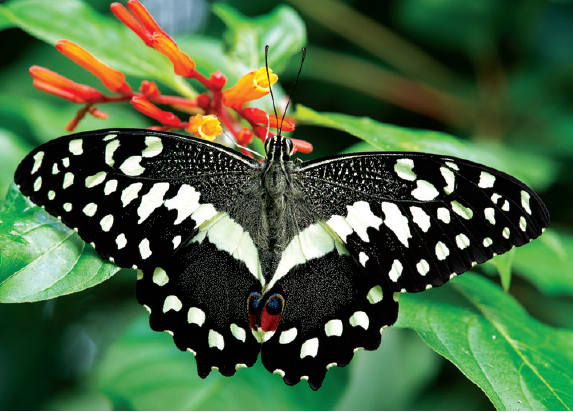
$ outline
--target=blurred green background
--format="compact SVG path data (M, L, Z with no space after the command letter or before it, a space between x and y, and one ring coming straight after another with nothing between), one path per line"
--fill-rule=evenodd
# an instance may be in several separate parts
M573 181L570 174L573 156L573 2L565 0L394 0L384 1L292 0L285 2L300 14L307 27L307 57L293 100L319 112L338 112L411 128L445 132L471 142L501 169L507 166L538 191L551 213L553 249L561 254L532 254L536 267L516 260L517 274L512 280L510 292L532 317L554 327L573 329L573 287L559 287L550 281L530 280L527 271L560 273L563 278L571 279ZM291 389L259 365L228 380L213 372L205 381L198 379L191 355L178 352L169 335L152 332L147 324L147 314L135 301L135 273L123 270L107 282L83 292L43 302L0 306L0 409L421 409L469 410L494 409L485 394L449 362L431 350L411 329L387 329L378 352L359 352L349 367L330 369L322 389L313 393L304 382ZM102 89L96 79L57 53L53 47L16 28L0 14L0 144L0 195L4 197L18 163L32 147L65 133L64 127L78 108L69 103L34 90L27 68L36 63L78 81ZM176 40L198 35L220 41L226 26L211 11L211 3L199 0L142 1ZM302 120L293 136L314 143L315 152L302 158L312 158L340 152L361 142L343 131L307 125ZM150 123L127 106L105 108L111 116L108 121L86 119L79 130L113 127L145 127ZM270 13L278 3L259 0L236 0L224 2L249 17ZM300 62L296 55L279 75L283 88L290 91ZM103 15L110 16L108 0L85 1ZM209 63L209 51L190 48L191 57ZM485 266L477 270L498 282L493 266Z

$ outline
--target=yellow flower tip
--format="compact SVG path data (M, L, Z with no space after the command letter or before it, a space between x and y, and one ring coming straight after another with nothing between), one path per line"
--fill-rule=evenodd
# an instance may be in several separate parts
M267 71L264 67L257 70L250 72L242 77L235 86L223 92L223 96L226 106L238 108L242 107L246 102L258 99L267 95L270 91L269 80L271 86L278 81L278 76L269 69L269 75L267 78Z
M189 118L189 125L186 130L193 134L197 137L205 140L213 142L217 136L219 136L223 131L220 123L216 115L202 115L198 114Z

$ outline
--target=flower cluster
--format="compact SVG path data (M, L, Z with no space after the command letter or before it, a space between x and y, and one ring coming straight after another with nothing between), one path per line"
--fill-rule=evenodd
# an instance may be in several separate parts
M68 40L59 40L56 45L57 50L76 63L96 76L108 90L117 95L109 96L89 86L76 83L67 78L40 66L31 66L30 71L34 86L38 89L82 105L66 129L71 132L87 114L103 119L108 115L96 107L105 103L124 102L129 101L136 110L158 121L161 125L152 128L158 130L184 130L200 138L212 141L223 132L223 127L230 132L239 145L246 145L252 142L254 136L263 139L277 134L268 130L281 128L275 117L258 108L245 107L246 103L268 95L271 85L277 82L279 76L263 68L251 72L242 77L235 86L225 89L227 78L220 72L213 73L207 78L196 70L194 61L180 49L172 38L162 30L150 14L138 0L129 0L126 8L119 3L112 3L111 8L114 15L137 35L145 44L167 57L172 64L175 74L198 81L208 90L193 99L177 96L163 95L153 81L143 80L138 91L134 91L126 81L124 74L106 65L80 46ZM296 150L305 153L312 151L312 144L292 138ZM173 112L160 109L158 105L167 106L171 109L194 114L185 123ZM285 118L282 124L282 131L294 131L294 121ZM250 155L247 150L241 149L245 154Z

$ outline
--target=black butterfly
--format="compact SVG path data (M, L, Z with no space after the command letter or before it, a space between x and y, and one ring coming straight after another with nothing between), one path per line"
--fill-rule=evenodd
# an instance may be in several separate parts
M253 366L260 350L263 364L269 371L280 374L289 386L306 378L314 390L320 387L329 367L347 365L357 349L375 350L381 342L381 331L396 321L398 313L397 292L419 292L442 284L475 265L538 237L549 223L549 213L536 193L515 178L490 168L458 158L419 153L368 153L334 156L301 163L290 162L294 144L286 137L271 137L265 141L266 159L261 163L218 144L170 133L135 129L112 129L69 135L43 145L28 155L18 168L14 179L24 195L72 228L102 256L120 266L138 268L137 299L149 310L152 329L171 333L178 348L195 354L199 376L205 377L214 369L229 377L239 368Z

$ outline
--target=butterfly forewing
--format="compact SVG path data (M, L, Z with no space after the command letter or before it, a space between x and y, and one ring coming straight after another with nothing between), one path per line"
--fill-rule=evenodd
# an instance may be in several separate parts
M388 279L394 291L417 292L432 286L439 286L455 275L463 273L474 265L538 237L548 224L549 216L542 202L534 192L522 183L507 174L462 159L417 153L369 153L334 157L300 164L294 174L297 181L318 214L336 232L355 259L372 273Z
M233 199L257 169L256 162L218 145L211 145L207 142L166 133L127 129L119 131L110 130L84 133L60 138L44 145L32 152L20 165L15 176L16 183L24 194L78 232L86 242L94 243L97 251L105 258L112 258L120 266L152 266L168 258L180 245L191 237L195 228L221 211L230 211L235 205Z

